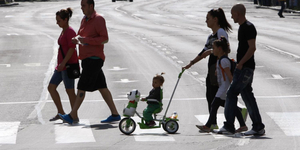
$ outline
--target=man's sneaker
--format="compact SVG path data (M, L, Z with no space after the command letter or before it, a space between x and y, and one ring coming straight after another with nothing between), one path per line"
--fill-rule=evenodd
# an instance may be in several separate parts
M211 130L212 129L204 125L196 125L196 127L200 129L200 131L209 133Z
M112 116L110 116L106 119L101 121L101 123L107 123L121 120L121 116L120 115L116 116L115 117L111 115Z
M49 121L55 121L61 119L59 115L57 113L57 115L50 119Z
M216 124L212 124L210 127L211 130L218 129L219 129L218 125Z
M58 114L62 120L67 122L69 124L73 124L74 121L73 120L69 114L61 115L63 114Z
M219 128L219 131L216 133L221 134L230 134L228 135L235 134L229 131L223 126L220 130Z
M265 131L266 130L262 129L258 131L256 131L252 129L252 130L249 131L244 133L245 136L249 136L252 135L257 136L261 136L265 134Z
M241 112L242 114L242 116L244 120L245 123L247 118L248 113L247 108L242 108Z
M244 127L241 127L235 131L238 133L241 132L248 131L248 127L246 126L242 126Z

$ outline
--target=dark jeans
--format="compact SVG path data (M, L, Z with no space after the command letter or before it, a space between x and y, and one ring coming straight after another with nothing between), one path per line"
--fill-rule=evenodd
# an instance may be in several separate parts
M278 14L281 15L282 15L283 12L285 8L285 2L284 1L280 1L281 9L280 9Z
M217 97L215 97L211 105L211 109L208 121L207 122L205 125L206 127L210 127L212 124L216 124L214 122L216 121L217 117L217 113L218 109L221 105L223 108L225 104L225 100L223 100ZM241 108L237 107L236 107L235 111L236 113L235 115L237 118L241 127L246 125L245 124L241 111Z
M225 114L226 122L224 122L224 127L229 131L234 133L235 131L234 123L235 119L235 112L237 105L237 100L238 100L237 96L241 93L242 98L245 103L246 106L253 124L252 123L252 128L254 131L258 131L262 129L266 126L262 123L262 121L256 101L256 100L253 93L252 84L253 80L254 70L249 68L244 68L241 70L235 69L235 71L233 75L233 80L229 89L227 92L227 98L225 104Z
M211 105L218 90L218 86L217 85L213 85L210 83L209 74L206 79L206 100L207 98L209 113L211 110ZM213 122L212 120L212 124L217 124L216 118Z

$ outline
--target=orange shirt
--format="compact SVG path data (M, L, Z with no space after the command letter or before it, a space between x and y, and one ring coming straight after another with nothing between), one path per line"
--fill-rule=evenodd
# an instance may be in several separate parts
M79 45L79 58L82 60L89 57L98 57L104 60L105 60L104 49L104 44L109 41L108 40L108 34L107 32L105 19L94 11L94 12L91 17L87 20L86 16L82 19L80 28L79 29L78 33L81 37L85 37L85 45Z

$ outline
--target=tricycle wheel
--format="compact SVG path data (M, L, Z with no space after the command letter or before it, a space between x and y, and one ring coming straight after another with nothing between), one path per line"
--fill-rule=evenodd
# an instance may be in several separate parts
M166 130L169 134L173 134L177 132L179 128L179 126L177 122L173 120L170 120L166 122L164 126L165 132Z
M134 132L135 128L136 128L136 124L134 120L131 118L123 118L119 123L119 130L123 133L127 135L129 135Z

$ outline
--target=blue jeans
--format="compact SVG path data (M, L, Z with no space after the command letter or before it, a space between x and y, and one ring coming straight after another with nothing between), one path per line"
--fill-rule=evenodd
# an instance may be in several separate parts
M226 122L224 122L224 127L229 131L234 133L235 129L234 125L235 117L236 112L235 112L237 105L238 96L240 93L245 104L249 113L249 115L253 123L252 126L252 130L257 131L264 129L265 125L262 122L262 121L256 101L256 100L253 93L252 84L253 80L254 70L249 68L244 68L241 70L235 69L235 71L233 75L233 80L230 87L227 92L227 98L225 102L225 114Z

